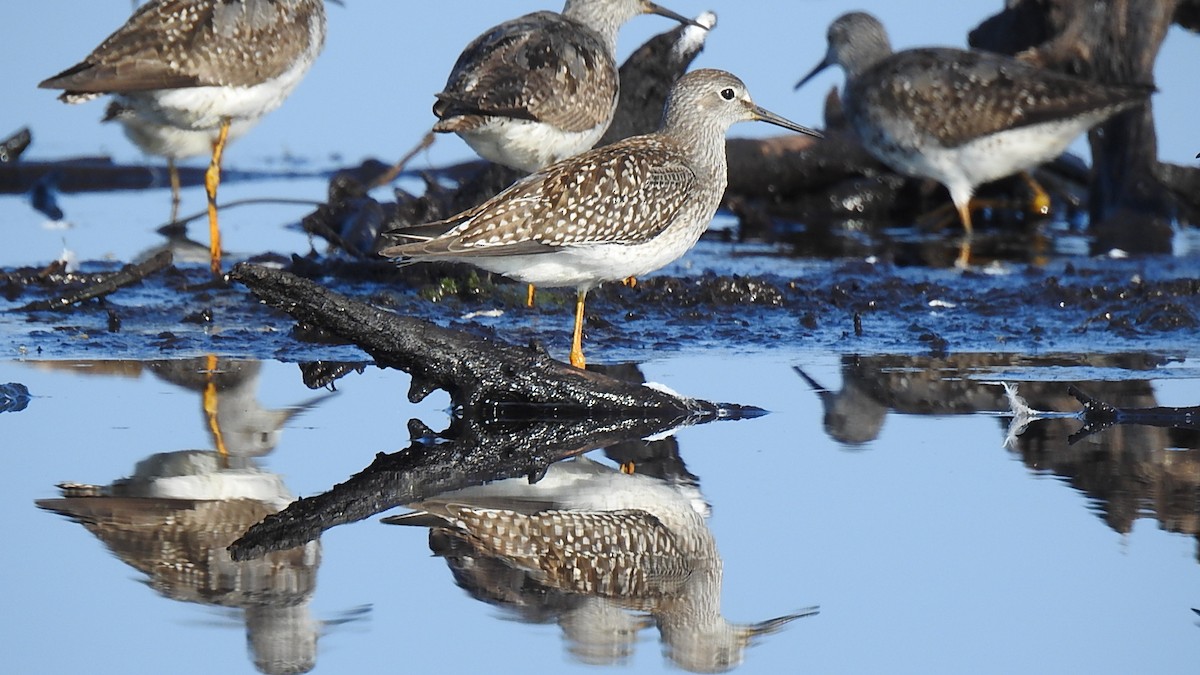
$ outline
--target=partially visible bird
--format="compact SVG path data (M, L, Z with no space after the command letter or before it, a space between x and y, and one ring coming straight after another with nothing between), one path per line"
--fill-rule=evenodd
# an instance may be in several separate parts
M212 158L206 176L212 273L219 276L221 249L216 199L223 150L231 135L241 134L262 116L278 107L302 79L323 47L326 31L324 0L151 0L78 64L40 83L38 87L65 90L60 99L68 103L83 102L104 94L113 94L116 107L109 115L125 124L127 131L144 150L174 159L195 152L201 142L207 141Z
M522 16L489 29L468 45L460 56L432 110L439 119L433 130L443 133L455 132L483 158L529 173L593 147L609 126L618 102L619 80L615 53L618 30L626 21L640 14L658 14L686 24L701 25L647 0L567 0L561 13L542 11Z
M577 299L570 362L581 369L585 364L582 348L584 301L588 290L603 282L644 275L679 258L696 243L716 212L727 184L726 130L737 121L760 120L819 138L819 134L755 105L741 80L724 71L705 69L687 74L678 81L669 98L662 127L656 133L639 136L568 158L520 181L483 204L427 228L440 234L423 238L407 228L394 235L412 242L383 248L380 255L414 261L429 260L461 261L524 282L545 287L576 287Z
M968 264L972 229L969 204L976 186L1029 169L1061 154L1075 137L1119 112L1145 102L1153 90L1152 86L1103 84L1036 67L1003 55L949 48L923 48L894 52L882 23L869 14L854 11L837 18L827 31L828 48L824 59L796 85L797 89L829 65L840 65L847 75L842 97L846 117L870 153L902 174L936 180L948 188L967 235L958 260L960 267Z
M167 162L169 184L171 191L171 207L170 222L175 223L178 218L178 211L181 200L181 187L177 162L191 157L208 156L213 152L214 144L213 134L205 130L183 129L173 125L160 123L139 114L132 108L115 100L109 103L101 122L119 122L126 137L145 154L164 158ZM226 144L241 137L257 123L258 119L231 122Z

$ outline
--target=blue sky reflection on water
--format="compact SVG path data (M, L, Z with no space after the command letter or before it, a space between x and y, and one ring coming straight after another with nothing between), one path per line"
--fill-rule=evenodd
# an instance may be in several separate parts
M824 433L818 399L791 369L795 364L832 389L840 380L837 360L814 355L775 353L725 360L709 354L650 362L646 376L697 396L756 404L773 411L765 418L685 429L678 434L682 456L713 509L709 523L725 563L722 612L733 621L756 622L818 604L822 614L799 620L748 650L742 672L1188 672L1200 654L1195 617L1196 539L1162 531L1151 518L1139 520L1128 535L1117 534L1090 510L1089 500L1061 479L1033 473L1002 446L1005 420L989 414L926 417L889 413L877 439L857 449L841 448ZM9 604L12 672L43 672L65 655L91 672L252 672L238 615L160 598L79 525L33 507L33 499L55 496L54 484L64 480L105 483L131 473L134 464L154 452L210 447L197 394L151 376L121 377L28 363L0 363L0 381L22 381L36 394L28 409L1 418L16 463L0 510L20 540L9 545L3 591ZM316 672L387 672L407 668L507 672L584 669L568 658L557 625L520 625L457 589L443 561L430 556L424 529L388 527L371 520L335 529L322 538L322 559L311 607L315 617L331 622L369 604L366 616L332 629L320 640ZM445 422L443 395L416 406L404 401L408 376L371 369L341 382L341 391L287 424L277 449L262 462L300 496L322 491L368 464L376 453L405 447L404 422L417 416L436 428ZM311 399L291 364L264 364L257 399L269 409ZM644 632L629 666L639 673L665 668L656 632ZM1188 403L1200 381L1189 367L1186 378L1160 381L1155 391L1164 405Z

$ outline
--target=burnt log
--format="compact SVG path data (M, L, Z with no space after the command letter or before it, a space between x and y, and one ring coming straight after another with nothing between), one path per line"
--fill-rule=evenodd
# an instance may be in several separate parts
M1084 423L1082 427L1068 438L1071 445L1086 437L1104 430L1115 425L1139 425L1173 429L1200 430L1200 406L1178 407L1122 408L1090 396L1072 384L1067 391L1083 405L1080 416Z
M360 346L379 366L401 369L413 376L408 399L417 403L438 387L447 391L464 416L582 418L637 416L664 420L707 419L723 413L721 405L681 397L635 383L631 383L554 360L539 347L521 347L441 327L424 320L400 316L354 300L287 272L244 263L235 266L228 277L245 285L265 303L288 313L305 327L331 334Z

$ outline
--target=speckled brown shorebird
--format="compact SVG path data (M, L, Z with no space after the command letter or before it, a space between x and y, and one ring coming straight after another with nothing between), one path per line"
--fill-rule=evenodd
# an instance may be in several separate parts
M230 137L243 133L263 115L277 108L302 79L323 47L326 30L324 0L151 0L136 11L133 16L80 63L40 83L39 87L64 90L62 101L76 104L108 93L116 97L109 115L125 124L131 138L146 151L173 159L195 152L198 140L207 140L212 157L206 177L212 272L221 275L221 249L216 200L222 154Z
M648 0L567 0L561 13L541 10L492 27L464 48L432 110L439 119L433 130L444 133L455 132L483 158L529 173L593 147L611 123L618 100L619 80L615 53L618 30L630 19L641 14L658 14L686 24L700 25Z
M818 137L817 133L755 105L741 80L726 72L708 69L684 75L670 93L661 130L577 155L550 166L518 182L482 205L430 226L450 228L441 235L421 239L402 229L394 235L412 242L383 248L383 256L412 260L447 260L468 262L483 269L539 286L577 288L577 299L570 361L579 368L585 365L581 344L585 297L589 289L601 283L645 274L678 259L698 240L715 213L727 185L726 132L733 123L755 119Z
M1076 136L1119 112L1143 103L1154 90L1149 86L1103 84L1036 67L1003 55L950 48L922 48L894 52L883 25L868 13L852 12L835 19L828 31L828 49L824 60L797 84L797 89L829 65L840 65L847 76L841 99L848 119L870 153L902 174L935 180L947 187L967 234L957 263L967 265L972 227L969 205L976 186L1017 173L1059 156Z

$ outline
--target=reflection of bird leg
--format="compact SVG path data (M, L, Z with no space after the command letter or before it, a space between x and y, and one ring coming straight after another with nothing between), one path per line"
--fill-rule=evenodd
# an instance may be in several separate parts
M178 169L174 158L168 156L167 161L169 180L171 191L171 208L170 223L175 224L178 219L178 214L181 201L181 187Z
M622 280L622 284L628 287L632 288L636 288L637 284L637 277L631 276Z
M582 350L582 335L584 315L585 299L587 293L587 289L582 289L577 292L577 297L574 326L570 356L570 361L571 365L582 369L586 367L586 362Z
M229 118L223 118L217 140L214 144L210 165L205 175L205 183L207 198L207 205L210 233L210 265L213 277L221 277L221 246L216 197L220 179L222 153L227 141L231 122Z
M218 417L219 405L215 377L218 363L216 355L211 354L206 357L205 372L205 387L203 393L203 406L207 423L211 432L218 455L224 460L228 459L229 454L224 440Z

